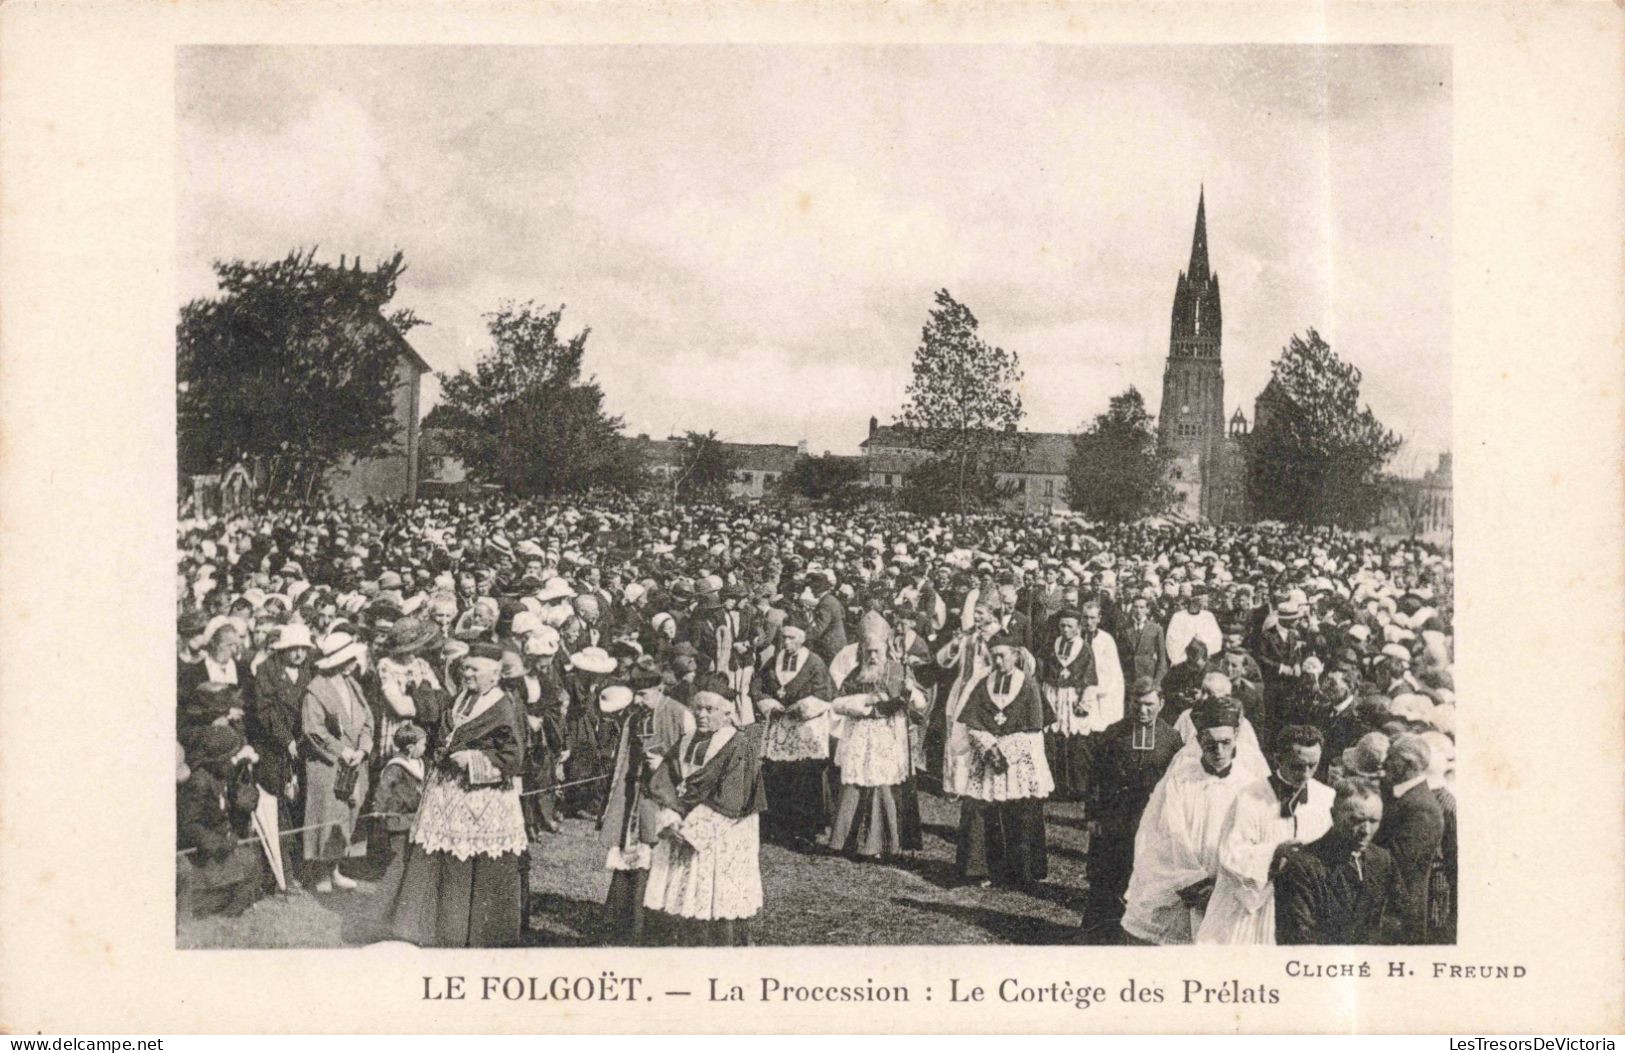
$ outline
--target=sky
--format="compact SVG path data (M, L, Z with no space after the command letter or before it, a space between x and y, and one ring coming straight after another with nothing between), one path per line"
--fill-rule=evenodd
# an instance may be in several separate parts
M1226 413L1251 406L1282 346L1311 327L1364 372L1364 399L1408 443L1400 458L1419 471L1450 445L1450 69L1448 49L1427 47L627 46L592 47L191 47L178 52L179 301L214 293L213 259L278 259L297 246L371 262L402 250L409 266L394 300L430 322L410 339L437 372L470 367L489 346L483 316L509 301L564 306L565 329L591 328L585 363L632 434L714 430L731 441L808 442L814 452L856 453L872 415L887 424L901 407L915 348L939 287L972 309L985 339L1020 354L1027 429L1076 431L1132 383L1157 412L1176 278L1187 264L1199 190L1205 189L1211 267L1221 279ZM439 389L426 377L425 409Z

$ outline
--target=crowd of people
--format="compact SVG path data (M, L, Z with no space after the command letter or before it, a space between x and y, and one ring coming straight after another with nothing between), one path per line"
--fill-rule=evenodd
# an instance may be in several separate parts
M922 847L921 795L958 802L956 872L966 885L1029 887L1048 880L1046 820L1065 807L1090 831L1079 941L1157 943L1454 943L1456 907L1452 570L1448 555L1420 542L1280 525L1214 526L1153 521L1117 526L995 515L920 517L889 510L832 511L764 505L670 507L605 496L565 502L428 500L411 504L266 506L224 517L182 512L178 530L177 879L185 914L240 913L274 888L343 894L371 864L382 931L423 946L518 944L526 932L530 851L575 818L594 822L610 878L605 927L624 943L747 943L764 904L761 842L904 867Z

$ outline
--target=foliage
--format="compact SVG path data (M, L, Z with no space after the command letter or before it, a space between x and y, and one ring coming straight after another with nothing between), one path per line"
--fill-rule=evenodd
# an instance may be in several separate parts
M913 443L931 451L950 466L949 475L940 475L935 465L928 471L911 473L911 480L949 484L954 497L953 507L964 511L974 504L984 504L997 495L991 485L998 467L1009 465L1020 457L1022 440L1017 429L1024 412L1018 388L1023 376L1017 354L987 343L978 333L978 319L944 288L935 294L936 307L931 311L913 360L913 374L896 424L911 431Z
M594 381L581 379L589 328L568 337L560 332L564 306L544 310L533 303L506 303L485 318L492 345L472 369L442 376L442 401L424 422L427 426L447 428L450 443L476 480L495 483L517 495L549 496L603 487L631 491L643 484L644 470L637 447L621 438L622 420L604 413L602 388Z
M719 439L715 431L704 433L689 431L684 436L680 462L672 481L673 495L680 501L725 501L742 459Z
M183 473L215 472L243 461L257 474L269 495L309 498L321 475L347 455L361 458L380 455L397 448L393 404L402 335L423 322L407 310L384 313L405 267L401 253L371 269L316 263L315 249L297 250L275 262L215 261L220 295L192 301L182 308L177 328L177 417L178 461Z
M1157 429L1140 392L1132 386L1111 398L1107 412L1098 415L1090 426L1078 435L1067 467L1066 490L1069 507L1095 521L1126 522L1167 511L1178 497L1168 480L1172 458L1158 449Z
M918 514L935 515L953 512L975 512L996 511L1018 492L1014 483L999 481L991 459L972 460L964 464L952 457L924 458L906 473L897 501L902 509Z
M798 495L835 508L851 508L868 498L867 471L861 458L825 454L820 456L801 456L779 482L783 493Z
M1312 328L1303 339L1295 335L1272 367L1272 380L1260 400L1260 415L1249 438L1248 490L1258 517L1288 522L1363 527L1375 521L1381 497L1376 485L1381 471L1401 445L1401 438L1383 426L1369 408L1359 405L1361 371L1351 363L1343 362Z

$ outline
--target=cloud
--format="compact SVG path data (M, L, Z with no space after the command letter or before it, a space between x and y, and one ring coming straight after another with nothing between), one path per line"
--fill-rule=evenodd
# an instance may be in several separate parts
M432 323L412 339L438 369L470 366L486 345L482 316L506 298L568 304L566 324L592 327L587 366L603 382L611 410L657 430L673 425L852 452L870 417L895 413L934 290L946 286L978 314L988 338L1024 356L1030 426L1051 431L1076 427L1131 382L1157 407L1175 277L1186 263L1198 184L1206 183L1212 262L1223 283L1227 404L1249 408L1279 347L1311 324L1363 368L1374 408L1426 448L1449 445L1449 52L1433 48L667 47L553 48L185 48L178 64L182 297L211 292L211 258L279 256L298 244L372 259L403 250L410 266L398 298Z

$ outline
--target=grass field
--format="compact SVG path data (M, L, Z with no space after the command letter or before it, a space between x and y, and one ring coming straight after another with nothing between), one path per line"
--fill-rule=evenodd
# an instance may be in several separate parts
M761 857L765 902L752 933L758 944L801 945L1069 944L1082 942L1077 922L1085 883L1086 832L1077 806L1053 803L1046 808L1050 876L1044 884L1023 890L958 885L954 870L954 843L959 805L922 793L920 798L925 834L923 851L890 863L861 863L834 856L801 854L764 844ZM338 947L369 943L380 936L369 920L375 886L367 882L352 893L269 895L238 918L183 919L178 928L177 945L184 948ZM530 904L532 946L586 946L602 944L602 905L609 883L603 852L589 821L567 820L562 831L533 846Z

